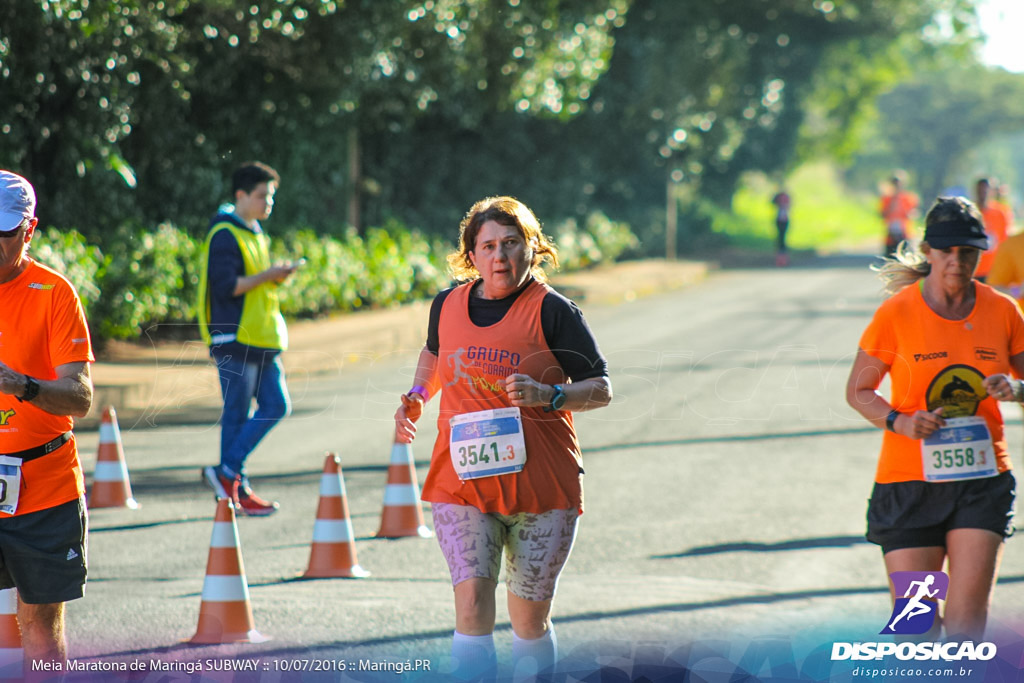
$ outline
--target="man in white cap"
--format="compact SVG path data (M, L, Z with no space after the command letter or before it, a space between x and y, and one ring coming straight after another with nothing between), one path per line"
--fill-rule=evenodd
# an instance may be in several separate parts
M26 658L25 673L31 675L31 660L65 663L67 650L64 628L64 602L83 596L86 578L87 520L82 469L73 433L73 416L85 416L91 408L93 392L88 363L94 361L86 320L77 292L63 276L27 256L37 224L34 189L24 177L0 169L0 313L0 589L17 588L19 598L17 611Z

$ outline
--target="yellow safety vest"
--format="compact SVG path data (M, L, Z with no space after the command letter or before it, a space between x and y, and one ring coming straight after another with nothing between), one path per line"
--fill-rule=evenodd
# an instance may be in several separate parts
M288 342L287 328L280 309L276 283L270 282L262 284L244 294L242 314L238 326L237 334L218 334L216 338L211 335L209 327L211 310L208 274L210 246L213 235L225 229L230 230L234 236L241 252L246 276L254 275L270 267L269 242L265 234L253 232L236 226L229 222L219 222L211 228L206 239L202 253L199 290L198 320L202 337L206 345L227 343L234 341L251 347L286 350Z

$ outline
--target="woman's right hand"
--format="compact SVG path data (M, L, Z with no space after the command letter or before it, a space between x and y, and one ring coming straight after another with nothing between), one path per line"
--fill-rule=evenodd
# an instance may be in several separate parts
M918 440L929 436L945 425L945 421L942 416L944 408L940 407L933 411L919 410L912 414L901 414L894 424L894 432Z
M416 431L415 422L421 417L424 404L423 399L418 395L405 394L400 397L402 403L395 413L395 441L399 443L412 443L415 437Z

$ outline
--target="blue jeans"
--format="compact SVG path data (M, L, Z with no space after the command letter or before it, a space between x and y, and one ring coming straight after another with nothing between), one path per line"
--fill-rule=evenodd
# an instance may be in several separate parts
M286 387L283 367L279 355L271 362L264 364L249 362L231 355L214 357L217 364L223 401L223 409L221 417L221 455L220 464L235 473L245 475L245 460L259 443L279 421L291 413L291 402ZM256 411L252 414L252 401L256 399Z

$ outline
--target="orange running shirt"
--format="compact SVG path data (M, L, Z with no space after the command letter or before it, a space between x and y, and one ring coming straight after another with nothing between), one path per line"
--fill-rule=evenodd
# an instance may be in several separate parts
M887 225L898 223L906 234L911 214L918 205L918 200L915 194L905 191L899 191L898 193L884 196L880 199L879 212Z
M986 283L994 287L1012 290L1017 294L1018 305L1024 308L1024 257L1024 234L1018 234L1007 238L996 250L991 269L986 277Z
M33 260L26 270L13 280L0 285L0 300L4 303L0 318L0 360L15 371L42 380L56 380L56 367L68 363L94 361L87 325L80 301L73 287L63 276ZM22 483L16 515L20 515L58 505L75 499L84 493L84 481L74 439L52 453L25 463L22 468ZM14 396L0 394L0 453L12 453L45 444L73 428L73 418L53 415L28 402L18 402ZM10 516L0 512L0 517Z
M983 277L988 275L992 267L995 257L995 253L998 246L1007 239L1009 229L1012 219L1010 212L1005 206L995 202L989 202L984 209L981 209L985 231L990 241L989 248L981 253L978 266L975 272L976 276Z
M996 400L987 396L982 386L982 379L994 374L1011 372L1009 357L1024 352L1024 316L1011 298L982 283L975 282L976 304L966 319L954 321L941 318L924 301L919 283L904 288L881 305L860 340L859 348L889 366L892 390L890 404L904 414L944 407L944 417L982 416L990 430L1000 472L1011 469L1000 408ZM920 441L885 430L875 480L879 483L924 480Z
M539 513L557 509L577 508L582 514L581 455L570 411L544 412L542 407L521 408L527 458L524 469L520 472L460 481L451 462L449 443L451 429L449 421L453 416L483 410L511 407L504 389L504 380L510 374L521 373L545 384L564 384L568 378L547 345L541 325L540 309L549 287L533 280L526 288L499 323L486 327L477 327L469 318L469 297L473 282L452 289L442 305L439 326L438 372L441 388L438 435L422 494L423 501L473 506L485 513L514 514L522 512Z

